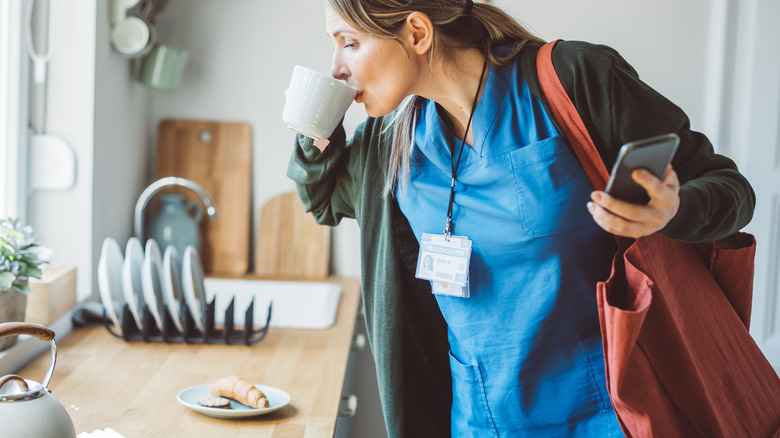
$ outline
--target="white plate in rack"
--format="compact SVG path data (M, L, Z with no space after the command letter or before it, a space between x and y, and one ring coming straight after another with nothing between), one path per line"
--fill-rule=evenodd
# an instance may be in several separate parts
M172 320L179 332L183 332L183 327L179 310L179 305L182 294L182 264L178 251L175 246L169 245L164 252L162 272L162 287L165 304L168 310Z
M108 317L113 323L118 333L122 334L122 313L125 302L122 287L122 278L123 256L119 244L112 238L106 238L103 243L101 254L98 265L98 283L100 296Z
M142 317L143 307L145 303L143 295L142 278L142 268L144 261L144 251L139 239L133 237L128 240L125 252L125 257L122 272L122 277L124 297L135 322L140 331L142 328Z
M145 254L142 275L142 281L144 298L155 323L161 332L163 329L162 319L165 315L160 312L164 311L164 307L161 276L162 266L162 258L159 247L154 239L149 239L146 243Z
M202 313L206 303L206 297L203 272L198 251L194 246L190 245L185 250L182 265L182 286L184 298L196 326L202 333L204 330L202 318Z

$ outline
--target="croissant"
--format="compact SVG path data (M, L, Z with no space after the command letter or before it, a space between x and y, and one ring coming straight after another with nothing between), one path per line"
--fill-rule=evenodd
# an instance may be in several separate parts
M253 408L264 408L269 407L269 402L264 393L249 382L238 376L227 376L209 385L209 392L214 395L220 397L225 397L233 399L243 404Z

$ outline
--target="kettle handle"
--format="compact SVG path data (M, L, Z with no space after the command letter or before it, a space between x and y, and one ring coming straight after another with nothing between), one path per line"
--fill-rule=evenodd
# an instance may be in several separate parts
M50 342L51 356L49 367L42 383L43 388L47 388L52 377L56 361L57 352L57 348L55 340L55 332L47 327L38 324L19 322L11 322L7 323L0 323L0 337L19 335L29 335L37 338L41 340Z
M10 322L6 323L0 323L0 338L8 336L21 335L28 335L33 336L43 341L51 341L55 336L55 332L48 328L37 324L17 322Z

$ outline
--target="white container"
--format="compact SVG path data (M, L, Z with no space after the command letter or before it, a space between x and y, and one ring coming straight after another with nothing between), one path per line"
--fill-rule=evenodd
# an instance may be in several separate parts
M355 90L343 82L310 69L296 65L293 71L284 109L283 119L286 125L296 131L315 140L328 138L338 125L357 94Z

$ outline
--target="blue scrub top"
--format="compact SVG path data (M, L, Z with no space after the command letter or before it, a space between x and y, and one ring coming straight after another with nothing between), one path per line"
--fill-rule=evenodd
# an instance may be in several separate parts
M474 147L465 146L457 176L453 213L454 235L467 236L473 242L470 272L470 299L439 295L435 296L448 326L453 387L452 436L590 436L597 437L622 436L607 393L595 291L597 282L608 277L611 259L610 236L596 225L586 208L592 188L580 164L566 146L539 101L531 94L516 62L508 66L489 69L485 88L476 108L472 124ZM451 143L457 152L461 142L450 134L443 121L444 111L429 100L422 109L416 128L410 179L405 195L400 188L396 196L419 242L423 233L441 234L445 224L451 178Z

